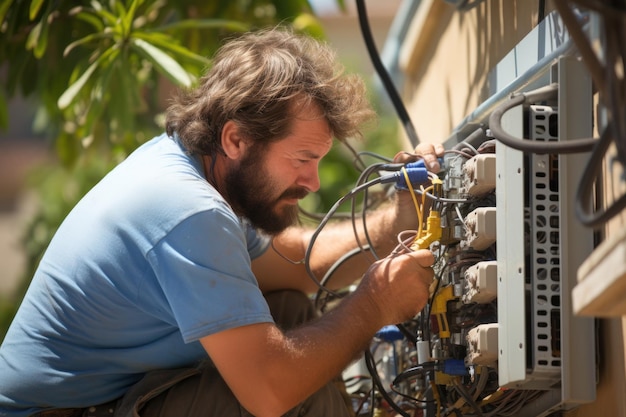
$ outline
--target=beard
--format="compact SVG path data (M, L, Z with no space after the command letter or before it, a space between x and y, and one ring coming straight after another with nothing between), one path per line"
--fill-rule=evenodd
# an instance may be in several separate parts
M307 190L301 187L292 187L280 192L265 167L264 162L264 153L260 146L256 146L247 153L240 162L239 166L228 171L225 176L225 189L229 202L236 214L247 218L253 226L271 235L276 235L297 222L298 216L298 207L293 205L279 205L282 199L302 199L308 194Z

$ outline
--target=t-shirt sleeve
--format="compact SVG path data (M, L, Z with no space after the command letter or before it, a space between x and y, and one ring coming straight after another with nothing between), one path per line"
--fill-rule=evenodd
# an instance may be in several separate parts
M243 218L242 223L245 229L249 254L251 259L254 259L262 255L268 248L270 244L271 238L267 235L255 228L247 221Z
M191 342L226 329L257 323L273 321L269 309L251 269L247 238L241 225L235 217L216 209L200 212L186 219L169 232L150 252L148 256L155 271L157 283L161 288L185 342Z

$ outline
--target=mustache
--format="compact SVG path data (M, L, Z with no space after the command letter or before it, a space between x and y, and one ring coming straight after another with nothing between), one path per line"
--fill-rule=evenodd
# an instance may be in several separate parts
M301 199L307 196L309 193L305 188L297 187L299 188L294 188L288 189L282 193L279 199L290 199L294 198L297 199Z

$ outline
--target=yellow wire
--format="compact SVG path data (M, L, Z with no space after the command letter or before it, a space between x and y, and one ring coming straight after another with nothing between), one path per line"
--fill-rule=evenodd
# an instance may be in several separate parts
M419 238L421 229L422 229L423 215L414 190L407 172L405 168L402 166L401 171L403 174L412 198L414 203L419 223L418 233L415 238Z
M425 204L426 197L426 193L434 189L434 186L431 185L425 189L424 190L423 186L421 187L422 195L422 200L421 209L423 210ZM420 222L418 230L417 238L421 238L422 237L423 229L423 220L424 219L420 218ZM422 218L423 216L423 211L422 212Z

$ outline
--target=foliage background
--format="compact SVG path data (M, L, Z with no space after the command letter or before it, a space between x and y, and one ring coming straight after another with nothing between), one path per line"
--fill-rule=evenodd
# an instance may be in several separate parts
M308 0L235 0L231 1L167 0L34 0L30 1L4 0L0 5L0 65L6 70L0 80L0 128L8 125L8 101L15 96L34 97L39 104L33 124L36 131L45 133L57 157L54 163L38 170L32 178L40 203L36 213L24 234L24 245L27 256L27 267L16 297L0 297L0 341L5 332L40 258L61 221L81 197L114 166L141 144L162 131L161 115L167 104L167 97L173 88L192 86L197 78L210 64L210 57L224 39L245 31L276 25L289 25L297 30L321 39L325 38L324 31ZM358 175L352 164L352 154L336 146L320 165L320 176L323 188L314 199L309 199L307 209L323 212L352 187ZM366 142L354 146L386 155L395 153L396 125L394 121L382 118L377 129L368 133ZM339 7L345 7L343 0L337 0Z

